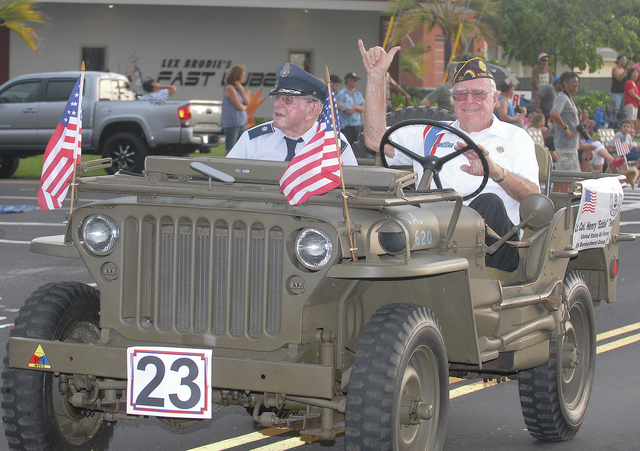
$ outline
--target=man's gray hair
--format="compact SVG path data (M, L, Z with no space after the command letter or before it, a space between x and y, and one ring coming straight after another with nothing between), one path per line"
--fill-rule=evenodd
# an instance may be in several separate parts
M492 78L490 78L489 81L490 81L491 89L491 94L497 93L497 87L494 79Z

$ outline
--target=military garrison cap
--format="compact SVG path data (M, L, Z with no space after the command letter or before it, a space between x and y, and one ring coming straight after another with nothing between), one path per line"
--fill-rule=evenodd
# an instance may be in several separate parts
M461 61L457 64L454 75L453 81L454 85L460 82L477 78L488 78L492 79L494 78L482 59L468 54L462 55Z
M268 95L276 95L303 96L311 95L324 102L327 90L327 85L316 77L310 74L295 64L287 63L278 67L276 71L277 77L277 86Z

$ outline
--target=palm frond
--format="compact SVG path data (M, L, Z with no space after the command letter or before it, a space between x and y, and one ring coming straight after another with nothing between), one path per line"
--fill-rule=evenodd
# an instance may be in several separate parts
M38 45L38 35L35 29L26 25L27 22L34 23L44 23L45 21L41 13L35 10L35 3L30 0L0 0L0 26L4 26L15 32L18 36L26 42L29 47L39 54Z

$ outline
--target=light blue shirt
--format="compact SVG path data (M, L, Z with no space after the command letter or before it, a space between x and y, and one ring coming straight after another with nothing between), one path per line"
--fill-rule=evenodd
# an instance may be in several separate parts
M345 87L339 91L336 99L338 103L342 103L343 105L342 109L339 114L341 127L354 126L363 126L363 120L361 112L355 112L351 114L345 114L344 110L350 109L352 105L363 106L365 101L363 95L358 91L354 89L353 94Z
M169 99L169 93L168 89L162 89L159 91L146 94L140 97L139 100L154 101L165 101Z

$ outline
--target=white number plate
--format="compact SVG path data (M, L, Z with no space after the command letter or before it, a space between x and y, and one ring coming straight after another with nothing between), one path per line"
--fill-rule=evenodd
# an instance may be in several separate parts
M187 418L212 419L211 400L211 350L161 347L132 347L127 349L127 363L128 385L127 414Z

